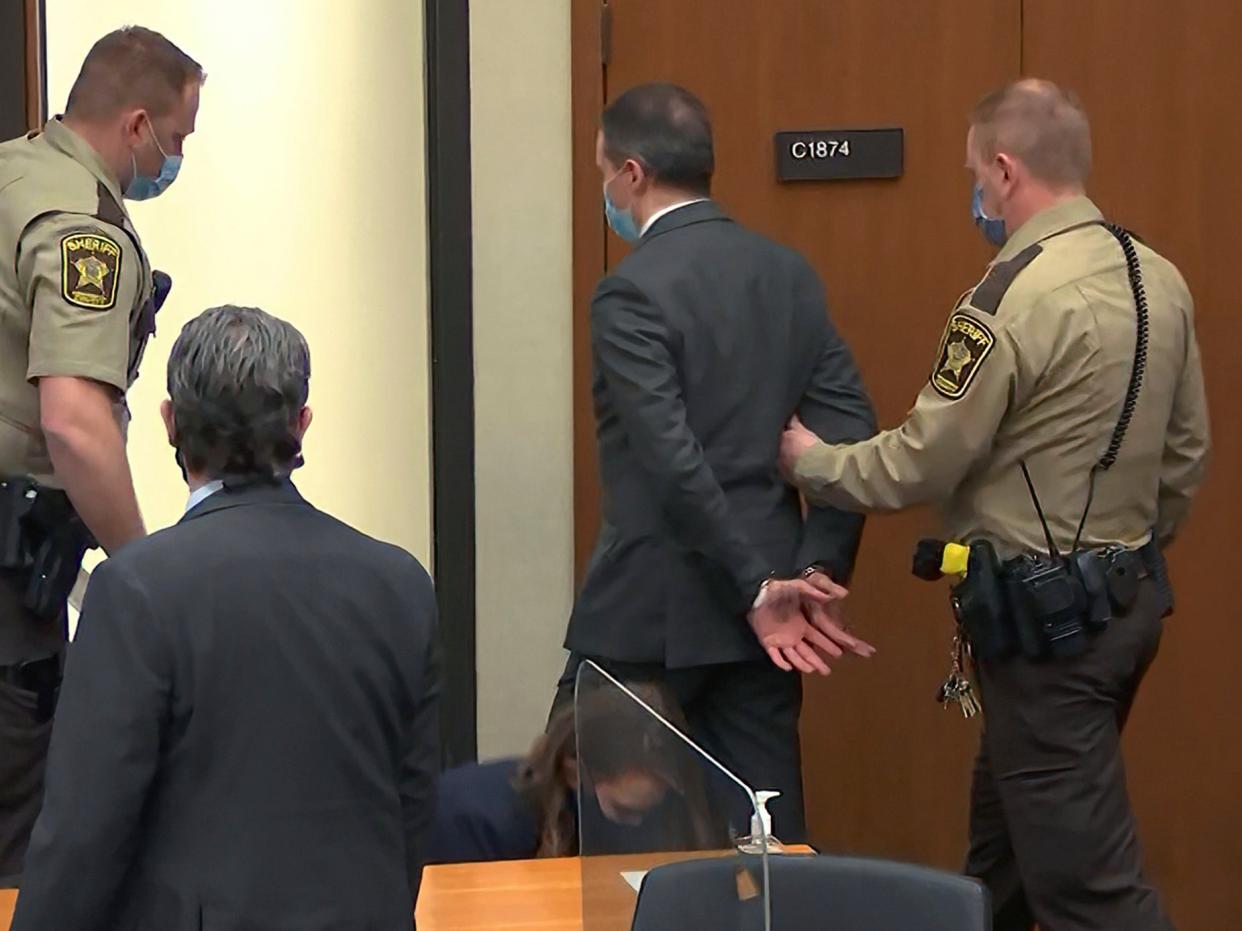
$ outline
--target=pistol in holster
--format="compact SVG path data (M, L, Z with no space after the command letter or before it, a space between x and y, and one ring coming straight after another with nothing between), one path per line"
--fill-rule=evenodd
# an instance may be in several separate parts
M26 476L0 481L0 568L16 575L24 586L23 599L24 607L41 620L55 622L63 614L86 551L98 545L63 491L42 486Z
M955 619L968 640L973 656L986 659L1004 659L1016 653L1018 642L1001 575L1001 563L992 544L984 539L970 544L966 576L951 589L951 603Z

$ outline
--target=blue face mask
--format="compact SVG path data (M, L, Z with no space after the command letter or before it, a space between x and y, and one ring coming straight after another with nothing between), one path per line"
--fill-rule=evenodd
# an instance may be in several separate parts
M604 185L603 190L605 214L608 225L623 240L630 243L638 241L641 237L641 232L630 210L621 210L615 205L608 192L608 186L619 174L610 179Z
M156 146L163 158L163 162L159 174L154 178L147 178L138 173L135 156L131 152L131 161L133 165L133 176L123 195L128 199L139 201L153 198L161 194L175 181L182 163L182 155L166 155L152 127L151 134Z
M1003 218L991 218L984 213L982 203L982 189L981 185L976 185L973 190L972 201L972 215L975 223L987 240L995 246L1000 247L1004 245L1008 237Z

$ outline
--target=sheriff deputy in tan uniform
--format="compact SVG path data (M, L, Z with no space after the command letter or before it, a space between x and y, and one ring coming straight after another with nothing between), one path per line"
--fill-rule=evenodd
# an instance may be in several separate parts
M967 165L975 173L975 220L1000 250L981 282L961 298L951 314L928 385L903 425L851 446L828 446L795 422L783 439L783 464L793 480L814 503L856 510L894 511L930 501L942 504L950 540L989 543L1001 567L996 575L1029 621L1035 604L1049 620L1022 628L1029 640L991 657L975 655L986 722L972 791L970 873L984 880L993 892L997 931L1039 927L1045 931L1141 931L1172 928L1158 894L1145 878L1123 771L1119 735L1143 674L1155 656L1169 602L1158 549L1173 540L1202 478L1209 447L1208 419L1190 295L1178 269L1153 250L1110 228L1083 190L1092 161L1088 119L1076 100L1048 82L1022 81L985 97L972 116ZM1032 579L1089 587L1052 555L1034 501L1040 500L1056 552L1068 555L1077 535L1090 563L1111 569L1106 598L1091 603L1112 617L1102 628L1084 621L1083 601L1050 602ZM1144 327L1121 239L1129 240L1145 300ZM982 584L987 576L972 563L965 582Z
M0 750L0 886L16 884L42 794L44 766L65 642L66 598L85 548L96 543L109 553L145 533L125 452L126 393L133 381L169 279L153 271L123 201L159 195L177 175L184 140L194 131L203 69L161 34L133 26L105 36L92 48L72 89L65 114L40 132L0 145L0 482Z

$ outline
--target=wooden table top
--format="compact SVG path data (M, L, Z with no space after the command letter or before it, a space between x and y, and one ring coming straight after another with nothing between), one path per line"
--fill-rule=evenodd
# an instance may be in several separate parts
M543 929L550 931L581 931L581 861L575 857L554 859L442 865L426 867L416 912L420 931L472 931L479 929Z
M623 871L651 869L663 863L713 855L709 853L688 854L649 854L628 856L507 861L431 866L425 869L417 910L418 928L427 931L582 931L582 901L584 884L590 891L592 931L629 930L637 896L621 875ZM17 894L11 890L0 890L0 931L9 931ZM791 848L790 853L812 853L811 848Z

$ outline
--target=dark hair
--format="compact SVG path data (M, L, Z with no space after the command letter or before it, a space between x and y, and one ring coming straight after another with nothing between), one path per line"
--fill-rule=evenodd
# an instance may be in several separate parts
M200 65L160 33L140 26L127 26L110 33L97 41L86 56L81 70L70 92L66 109L67 115L88 120L106 118L128 107L142 107L155 116L167 114L180 102L187 86L193 83L203 84L207 77Z
M570 788L565 775L566 766L576 766L580 757L589 761L589 778L598 783L638 769L655 775L685 798L689 821L687 842L705 850L724 840L710 825L702 772L676 736L618 688L602 684L554 712L544 735L539 737L519 767L514 782L518 794L535 810L539 826L538 857L574 856L579 853L578 813L571 808ZM685 721L675 701L660 686L630 683L626 686L684 732Z
M207 310L186 324L171 351L166 382L172 405L177 449L187 470L210 477L247 476L277 477L300 465L300 441L292 429L309 396L310 356L304 337L295 327L256 308L225 306Z
M704 196L709 195L714 167L714 153L710 117L704 104L690 91L671 83L652 83L638 86L626 91L604 110L601 121L604 153L617 166L633 158L660 184Z

